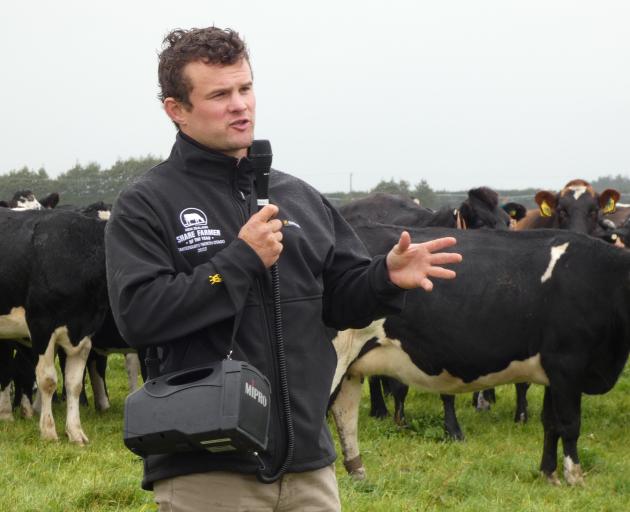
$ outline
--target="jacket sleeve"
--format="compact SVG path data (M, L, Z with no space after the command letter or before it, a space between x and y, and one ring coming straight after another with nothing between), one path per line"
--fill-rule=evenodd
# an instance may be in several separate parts
M402 311L405 303L406 292L389 281L386 265L385 256L377 256L370 260L364 245L346 221L332 205L327 204L330 210L334 235L334 244L329 255L324 276L324 299L323 310L324 320L327 325L340 330L348 328L363 328L375 319Z
M236 239L207 262L193 268L190 273L175 272L169 251L159 234L159 223L151 221L151 212L147 211L141 216L128 214L129 209L116 207L107 225L105 237L108 289L111 308L118 327L124 339L132 346L138 348L180 338L220 321L234 316L243 306L250 287L256 276L264 271L264 265L255 252L242 240ZM210 278L217 274L221 276L221 282ZM124 200L119 198L117 205Z

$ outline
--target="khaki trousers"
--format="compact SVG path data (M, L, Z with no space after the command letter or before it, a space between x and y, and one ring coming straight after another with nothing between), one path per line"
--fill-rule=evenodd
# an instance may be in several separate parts
M341 510L334 464L318 470L301 473L288 473L272 484L259 483L255 476L219 471L187 475L158 481L154 485L154 496L160 512L204 512L208 511L287 512L291 511L310 512L328 512Z

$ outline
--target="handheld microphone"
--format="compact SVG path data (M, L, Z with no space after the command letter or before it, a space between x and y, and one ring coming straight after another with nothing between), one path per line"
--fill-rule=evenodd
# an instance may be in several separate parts
M255 185L257 200L257 205L259 210L269 203L269 176L272 159L272 152L269 140L254 140L248 151L248 157L251 161L255 171Z

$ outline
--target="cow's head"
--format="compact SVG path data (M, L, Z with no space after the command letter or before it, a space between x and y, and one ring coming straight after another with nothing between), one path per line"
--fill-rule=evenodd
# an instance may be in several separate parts
M514 228L517 222L526 216L527 210L524 205L514 202L509 202L502 205L503 210L507 213L510 218L510 227Z
M508 229L510 226L510 217L503 208L499 207L498 194L490 188L484 187L472 189L468 192L468 198L460 205L459 212L465 224L465 227L469 229L487 228L492 229Z
M15 193L13 197L9 203L9 207L13 209L20 210L39 210L44 208L36 198L32 191L28 190L23 190Z
M109 220L111 213L111 205L107 204L102 201L100 201L91 204L83 208L81 212L88 217L97 218L100 220Z
M566 229L592 235L597 232L601 215L615 212L616 204L620 197L619 192L613 189L607 189L598 195L589 183L583 180L572 180L557 194L547 191L540 191L535 195L535 200L539 207L541 216L553 218L553 227L562 229Z

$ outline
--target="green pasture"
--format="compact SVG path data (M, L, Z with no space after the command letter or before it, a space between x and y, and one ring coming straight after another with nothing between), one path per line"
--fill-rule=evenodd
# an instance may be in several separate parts
M513 424L514 387L505 386L497 390L498 402L489 413L476 413L470 405L470 394L457 399L458 416L466 437L465 443L443 441L441 402L437 396L411 391L407 403L408 428L400 429L390 419L376 420L368 417L369 405L366 385L361 409L360 436L363 459L368 473L367 480L356 482L347 476L339 459L337 467L342 503L345 511L552 511L590 512L630 510L630 371L627 367L615 388L603 397L584 397L582 432L579 447L587 485L577 488L551 486L537 473L542 447L542 428L539 419L543 389L534 386L529 393L531 421L526 425ZM24 420L17 415L14 423L0 423L0 512L93 511L153 511L152 495L139 488L142 468L140 460L124 448L121 439L122 413L126 382L122 356L112 356L110 360L108 383L112 402L111 409L103 413L96 413L92 405L81 410L84 429L91 442L86 448L69 445L64 435L65 405L56 405L54 413L61 442L45 443L39 439L37 420Z

